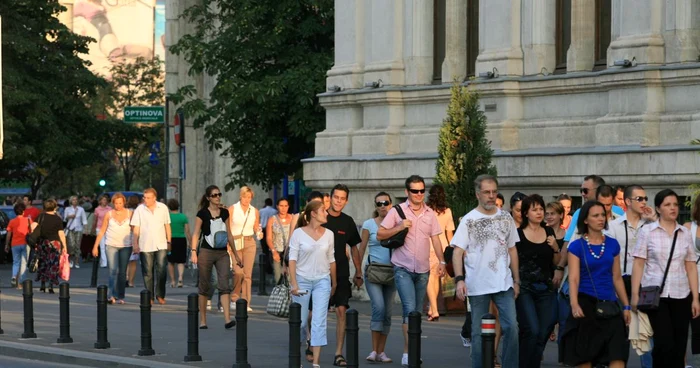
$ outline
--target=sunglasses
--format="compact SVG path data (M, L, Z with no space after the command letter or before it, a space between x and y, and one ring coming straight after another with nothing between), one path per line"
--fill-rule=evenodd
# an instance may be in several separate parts
M216 193L212 194L208 197L213 198L221 197L222 195L222 193Z
M392 202L384 200L386 201L379 201L375 202L376 207L383 207L390 206L391 203Z
M631 199L638 202L646 202L648 201L648 197L646 196L638 196L636 197L632 197Z
M587 188L580 188L580 193L584 195L587 195L589 193L589 189Z
M424 189L408 189L409 191L410 192L414 194L424 194L426 190Z

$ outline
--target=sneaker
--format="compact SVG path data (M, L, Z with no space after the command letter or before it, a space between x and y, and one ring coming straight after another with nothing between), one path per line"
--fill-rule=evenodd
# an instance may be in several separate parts
M211 300L207 300L207 304L206 309L210 311L212 309Z
M253 309L251 307L247 307L247 312L253 312Z
M374 351L373 351L368 355L370 356L367 356L366 360L370 362L376 362L377 360L377 353Z
M466 347L471 347L471 342L470 338L466 338L461 335L461 333L460 332L460 336L463 346Z
M377 362L385 363L389 363L393 362L393 360L387 356L385 352L383 352L377 356L376 359Z
M80 265L76 263L74 267L77 269L81 268L80 267Z
M408 367L408 355L407 353L403 353L401 361L402 367Z
M236 303L232 302L230 302L230 310L235 311L236 309Z
M69 262L71 270L73 267L74 269L74 265L73 261L71 261Z
M11 280L11 287L13 287L13 288L17 286L17 280L14 276Z

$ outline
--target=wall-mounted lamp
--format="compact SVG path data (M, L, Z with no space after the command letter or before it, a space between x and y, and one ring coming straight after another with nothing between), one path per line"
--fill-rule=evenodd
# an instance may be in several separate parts
M627 59L619 60L615 60L614 62L614 66L625 68L630 67L636 66L636 57L633 57L632 60Z
M367 88L381 88L383 85L383 81L380 79L376 80L378 81L373 81L367 82L363 85Z
M341 87L337 85L332 85L327 88L328 92L338 92L342 91L342 87Z
M498 70L495 66L492 70L493 71L481 72L479 73L479 77L485 79L498 78L499 74L498 75Z

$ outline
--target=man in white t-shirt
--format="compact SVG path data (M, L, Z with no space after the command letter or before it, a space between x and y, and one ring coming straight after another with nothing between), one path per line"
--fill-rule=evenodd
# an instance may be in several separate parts
M478 207L462 218L451 243L454 247L453 264L455 275L457 297L463 301L468 294L473 315L472 322L472 346L471 355L473 368L482 368L481 326L481 317L489 311L489 305L492 300L498 308L500 321L503 333L502 340L502 367L517 367L519 350L518 329L515 302L520 290L520 283L517 251L515 245L519 240L515 223L510 215L496 206L498 183L496 177L489 175L480 175L474 182L476 194L479 203ZM462 273L466 267L466 278Z

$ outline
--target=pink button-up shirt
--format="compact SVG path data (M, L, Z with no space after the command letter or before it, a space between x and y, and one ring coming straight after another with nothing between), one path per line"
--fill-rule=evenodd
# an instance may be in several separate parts
M394 265L415 273L426 273L430 271L430 249L431 245L430 236L441 235L442 231L440 228L436 214L431 208L424 204L420 213L417 216L410 208L408 201L400 204L400 205L407 219L412 221L412 226L410 227L403 246L393 250L391 260ZM392 208L382 222L381 227L388 229L393 228L403 221L394 207Z
M674 234L669 235L656 221L641 228L638 234L637 242L632 255L636 258L647 259L641 281L641 286L660 286L662 282L664 273L670 255ZM661 297L676 299L686 298L690 292L688 277L685 267L685 261L695 262L696 258L689 230L677 223L675 231L679 231L672 259L670 264L668 274L664 288L661 293Z

